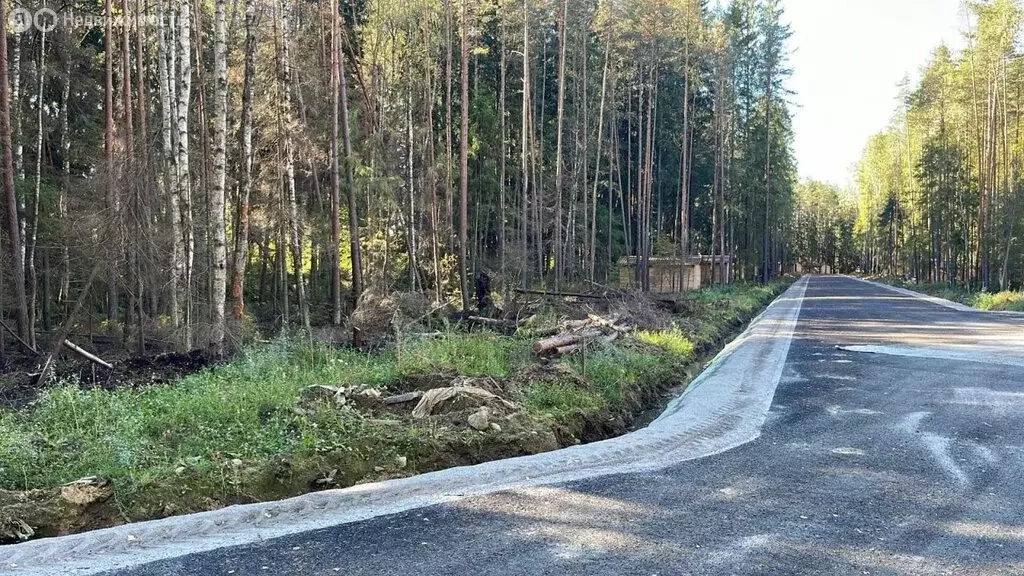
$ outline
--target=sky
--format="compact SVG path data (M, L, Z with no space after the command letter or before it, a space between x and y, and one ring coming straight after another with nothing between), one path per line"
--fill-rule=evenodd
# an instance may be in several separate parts
M795 150L800 176L844 185L852 183L852 169L870 136L886 126L898 105L898 83L906 74L915 82L935 47L944 42L954 50L962 47L963 12L959 0L783 0L785 16L792 28L790 66L794 72L787 86L793 91Z

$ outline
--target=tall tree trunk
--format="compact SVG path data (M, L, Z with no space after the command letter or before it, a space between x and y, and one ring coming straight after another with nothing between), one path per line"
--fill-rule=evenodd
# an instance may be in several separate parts
M21 72L23 34L15 34L13 40L13 51L10 74L12 91L10 96L13 104L14 142L14 167L18 181L25 180L24 159L23 151L24 147L23 136L23 106ZM25 233L25 222L23 216L20 222L20 230L23 240ZM19 203L19 211L23 212L25 207Z
M303 272L303 258L301 225L298 206L295 176L295 149L293 135L293 122L291 93L293 80L292 76L290 52L291 36L290 9L289 0L282 0L280 4L281 28L281 60L282 102L284 126L283 142L284 150L284 179L289 224L290 240L297 297L302 325L308 332L310 328L309 309L305 293L305 284Z
M223 355L225 335L225 307L227 280L225 202L226 168L227 92L227 47L226 10L227 0L215 0L214 32L214 90L213 113L213 176L210 205L211 211L212 262L211 325L209 351L215 356Z
M331 99L330 174L330 198L331 246L329 252L331 260L331 300L333 308L332 323L336 326L341 325L343 312L341 293L340 258L340 199L339 142L338 137L340 97L340 63L341 53L340 49L339 12L338 0L331 0L329 5L331 10L330 25L331 53L330 88Z
M168 199L168 217L171 227L171 244L169 305L172 324L176 330L181 330L183 321L182 305L183 301L181 287L184 271L185 247L180 215L179 179L175 144L178 136L176 97L177 93L176 48L172 45L176 27L176 19L172 4L168 3L168 12L164 13L165 0L157 0L158 83L160 98L161 126L162 190Z
M244 286L249 250L249 223L250 201L253 183L253 96L255 76L256 26L256 10L257 0L245 0L245 35L243 88L240 132L241 164L242 171L239 197L236 207L231 287L232 311L236 320L243 320L245 312ZM262 258L265 264L265 250Z
M454 0L444 0L446 49L445 62L445 103L446 175L445 193L446 215L445 226L448 233L448 246L453 247L455 238L454 229L454 210L453 173L453 140L452 131L454 113L453 108L453 11L452 5Z
M503 282L507 273L506 262L506 228L507 224L505 191L506 187L506 168L508 149L506 117L506 76L507 64L506 51L505 6L503 1L499 0L499 61L499 117L500 139L499 195L499 237L500 269Z
M113 40L111 0L104 0L105 23L104 42L104 63L105 69L104 92L104 113L105 117L104 128L105 178L106 196L109 221L114 229L119 228L116 224L120 207L115 189L114 159L115 131L113 111L114 107L113 66ZM119 246L117 242L110 249L111 256L107 272L106 313L108 322L112 325L117 319L118 297L117 290Z
M180 232L183 238L178 289L178 305L183 307L182 321L183 333L181 342L183 350L191 350L193 346L192 317L192 280L195 245L192 214L191 177L189 158L189 119L192 69L191 64L191 0L178 0L177 27L177 83L176 122L177 126L176 177L179 213L175 215L179 220Z
M467 277L468 263L467 259L468 223L468 154L469 122L469 15L468 4L469 0L462 0L461 13L461 65L460 69L461 87L460 169L459 228L459 278L463 310L467 312L470 308L469 284Z
M558 18L559 36L557 112L555 176L554 246L555 270L554 285L555 291L559 291L559 285L564 272L563 217L563 137L565 88L566 23L568 0L563 0L561 13Z
M521 250L520 258L522 259L521 272L522 286L527 287L529 283L530 269L530 259L528 225L530 220L529 211L530 202L529 197L530 173L529 159L530 149L530 116L532 108L530 100L531 82L529 43L529 0L523 0L522 83L522 94L520 138L521 182L521 214L520 218Z
M766 128L765 203L762 251L762 282L766 283L771 280L774 265L771 253L771 235L770 230L772 193L771 195L772 175L771 171L772 165L772 96L773 80L771 64L769 65L767 73L766 106Z
M62 176L62 184L58 202L58 218L63 222L67 217L67 197L70 187L70 153L71 139L69 115L70 88L71 84L72 56L68 53L65 64L61 103L61 139L60 143ZM69 302L70 278L70 251L66 243L61 247L62 255L61 276L60 287L58 293L58 301L65 305Z
M139 293L137 286L139 275L140 248L144 246L143 235L146 227L140 225L139 218L141 214L141 190L142 174L136 170L134 159L134 137L130 47L130 26L128 18L128 0L121 0L121 58L120 69L121 91L121 112L124 132L123 139L124 153L123 166L119 169L122 175L130 175L130 183L126 188L129 193L126 198L129 205L124 211L127 218L124 224L126 231L131 225L132 238L125 238L125 254L128 266L125 282L127 299L124 314L123 336L126 343L132 338L133 318ZM141 333L142 318L140 314L138 321Z
M31 326L29 322L25 283L22 236L20 230L17 199L14 183L14 163L11 128L11 98L8 92L7 36L7 27L8 21L6 3L0 1L0 38L5 40L0 42L0 97L0 144L3 156L3 182L7 211L7 225L10 244L12 268L12 280L17 316L17 326L19 337L26 341L30 339Z
M37 127L35 174L35 183L32 202L32 213L27 241L27 264L29 291L28 299L29 307L29 324L32 328L29 332L28 342L32 347L36 347L35 328L37 323L38 273L36 265L36 260L42 179L43 138L44 139L43 125L44 107L43 102L46 71L46 42L47 34L44 29L41 33L39 60L37 71L38 81L37 100Z
M350 242L350 254L352 274L352 300L354 308L363 291L362 264L358 218L358 206L354 180L351 137L348 112L347 81L344 58L339 58L340 89L339 93L341 112L341 123L343 142L348 211L348 223Z
M611 41L611 27L607 26L601 90L600 96L595 167L590 205L591 207L589 248L587 250L589 261L588 271L591 282L597 281L595 277L597 229L597 205L601 158L601 146L603 138L605 102L608 76ZM609 202L609 214L611 208Z
M691 11L689 1L684 8L686 10L683 69L683 95L682 109L683 122L680 152L679 215L680 224L679 229L680 262L679 275L679 284L681 289L686 289L685 281L686 258L689 254L690 248L689 210L690 200L689 184L690 180L689 166L690 136L690 85L691 81L690 68L690 37Z

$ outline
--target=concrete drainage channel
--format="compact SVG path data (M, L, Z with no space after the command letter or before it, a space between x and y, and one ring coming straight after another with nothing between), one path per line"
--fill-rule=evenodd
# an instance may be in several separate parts
M647 427L616 438L545 453L444 470L412 477L308 494L282 501L230 507L203 513L137 523L70 536L32 541L0 548L0 571L16 574L90 574L223 547L244 544L448 502L480 494L558 483L617 473L652 471L688 460L720 453L755 439L760 433L786 360L808 281L806 275L777 298L744 332L718 354L706 370Z

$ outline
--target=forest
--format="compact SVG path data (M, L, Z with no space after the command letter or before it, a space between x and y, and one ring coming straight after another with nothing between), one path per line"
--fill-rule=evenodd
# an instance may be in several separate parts
M860 244L858 259L863 272L908 278L922 283L943 284L979 291L1020 290L1024 282L1024 245L1020 240L1024 218L1021 185L1022 123L1021 108L1024 103L1024 58L1020 53L1022 5L1014 0L991 0L964 4L964 49L955 52L946 46L938 46L924 65L918 83L902 82L900 103L888 126L870 139L855 170L857 198L854 234Z
M618 260L636 256L632 287L647 290L650 257L687 255L731 256L726 281L766 281L794 267L799 250L834 244L799 233L787 62L790 32L778 0L736 0L723 7L701 0L574 1L540 0L210 0L67 0L47 5L52 18L39 20L41 5L17 2L0 19L7 28L0 58L5 205L0 302L5 338L32 349L74 333L107 334L136 352L202 349L216 355L242 344L251 334L347 325L351 314L367 296L414 291L455 309L475 309L478 289L618 287ZM1001 84L992 84L994 106L1003 111ZM872 266L881 259L872 227ZM992 241L982 253L994 255L1001 245ZM19 27L26 12L37 21Z

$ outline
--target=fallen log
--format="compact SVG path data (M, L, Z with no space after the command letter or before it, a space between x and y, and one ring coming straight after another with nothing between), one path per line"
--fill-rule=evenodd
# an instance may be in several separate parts
M537 341L532 347L533 355L538 356L553 353L557 354L557 349L563 347L582 342L584 336L577 334L560 334L555 336Z
M66 339L62 342L64 347L78 354L84 358L109 370L113 370L113 366L109 363L71 342L72 341Z
M535 356L553 355L559 355L563 353L560 349L579 344L583 344L589 339L599 338L605 336L600 330L594 329L588 329L580 332L559 334L555 336L537 341L533 346L532 350Z
M555 354L559 356L566 355L576 351L582 348L584 344L581 343L555 348Z
M521 289L514 289L514 292L521 294L539 295L549 297L573 298L584 299L600 300L625 299L631 295L619 292L607 292L602 294L561 292ZM663 305L670 306L675 304L676 300L673 298L661 298L648 294L645 295L653 302Z
M600 326L619 332L629 332L626 328L617 325L618 317L611 320L606 319L593 314L588 314L589 321Z
M5 323L0 319L0 325L16 339L21 345L34 354L38 356L39 352L26 342L13 330Z
M475 324L505 331L510 331L515 330L520 326L517 322L513 320L498 319L476 316L467 316L465 319L469 322Z

